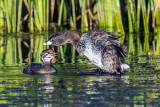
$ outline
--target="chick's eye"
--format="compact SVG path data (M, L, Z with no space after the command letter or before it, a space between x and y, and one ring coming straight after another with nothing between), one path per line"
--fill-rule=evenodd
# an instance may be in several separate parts
M53 39L50 41L55 42L55 40Z

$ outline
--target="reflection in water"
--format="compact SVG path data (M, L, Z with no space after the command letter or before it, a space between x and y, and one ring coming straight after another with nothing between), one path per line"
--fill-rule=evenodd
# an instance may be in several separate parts
M130 77L126 76L120 76L110 75L106 76L99 76L95 78L91 81L87 82L83 84L83 87L86 92L87 96L91 96L90 97L91 100L86 104L91 105L93 106L94 104L99 105L107 105L112 107L112 106L116 107L121 105L120 102L120 101L124 101L125 100L125 96L122 95L122 94L124 90L125 85L129 83L126 82L129 82L128 79ZM110 102L114 102L115 103L110 103Z
M24 74L18 70L5 71L1 70L0 79L0 107L3 103L3 105L32 106L38 105L45 106L103 106L123 106L152 105L159 106L160 94L159 86L160 84L160 73L152 70L154 69L147 67L148 71L143 70L141 65L134 67L134 72L128 72L124 75L119 76L113 75L97 76L91 75L93 76L82 75L84 76L72 76L72 73L81 70L83 73L86 69L88 73L92 71L96 68L89 65L82 65L83 69L80 67L68 64L61 64L64 66L56 66L60 73L59 75L28 75ZM69 65L71 68L67 69ZM68 72L67 74L66 76L66 72Z
M44 89L46 93L52 93L54 90L55 89L53 85L51 84L54 83L53 76L54 75L46 74L45 75L41 75L41 83L45 86L41 88Z
M48 46L43 46L43 42L47 40L48 36L48 33L45 32L41 34L27 34L23 36L19 35L8 35L10 36L5 35L0 36L0 59L1 65L5 64L11 66L15 65L20 64L23 62L30 62L28 63L35 62L40 62L40 57L39 59L40 53L45 49L50 47ZM138 56L143 55L149 54L150 55L155 54L159 55L160 51L159 50L160 45L159 44L160 42L158 42L160 39L158 39L160 37L159 34L155 34L153 38L157 37L157 40L156 39L150 40L149 37L154 35L135 34L129 33L131 34L126 35L127 39L129 40L128 45L128 52ZM57 58L58 63L89 63L89 61L81 54L77 53L73 47L71 46L73 45L65 45L61 47L55 47L55 51L58 53ZM152 49L152 46L154 51L153 53ZM151 43L151 47L150 45Z
M53 75L47 74L45 75L41 75L41 81L43 88L42 86L42 90L44 90L44 93L42 94L53 93L55 89L53 83L54 83L54 79ZM42 106L47 107L52 107L52 104L48 103L46 103ZM44 97L45 97L45 96L44 95Z
M33 106L39 104L41 104L45 106L51 104L52 99L52 95L55 89L54 85L54 81L55 79L53 75L35 75L37 76L30 75L26 75L16 76L16 81L14 78L13 72L11 71L7 71L10 72L11 72L9 78L6 77L0 80L0 105L1 107L3 103L4 107L5 105L16 106L25 106L25 105L29 106ZM24 77L29 76L26 78ZM16 71L17 73L17 70Z
M4 64L8 66L17 66L15 65L20 64L24 61L25 61L29 62L26 60L24 60L28 57L30 63L32 61L29 59L34 59L34 61L40 62L39 58L41 51L47 48L42 45L45 40L47 39L43 34L39 35L34 35L34 37L31 33L31 35L27 35L28 37L26 38L19 35L9 35L0 36L0 51L1 59L0 57L1 65ZM30 53L31 51L32 53ZM31 54L33 53L33 55Z

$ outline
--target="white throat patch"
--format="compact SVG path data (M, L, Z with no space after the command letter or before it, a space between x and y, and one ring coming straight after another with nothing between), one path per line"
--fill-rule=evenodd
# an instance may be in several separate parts
M48 54L48 55L45 56L44 59L45 62L50 62L53 57L52 56Z

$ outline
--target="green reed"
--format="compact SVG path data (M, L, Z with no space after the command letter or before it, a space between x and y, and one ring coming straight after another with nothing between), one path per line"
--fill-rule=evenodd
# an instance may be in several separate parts
M109 32L119 32L124 35L128 28L125 32L124 27L125 26L129 28L129 32L138 32L143 29L145 33L149 33L151 30L149 26L152 22L153 21L155 25L153 29L156 34L158 32L157 27L160 23L158 18L160 13L159 8L159 4L160 6L159 0L128 0L124 1L116 0L94 0L90 1L82 0L30 0L0 0L0 28L5 27L5 30L9 33L14 32L12 33L19 32L20 32L20 25L22 25L21 21L25 16L22 17L22 13L30 16L29 19L28 27L30 32L41 31L47 31L49 26L49 16L51 16L51 18L50 19L58 24L58 26L70 26L70 28L75 28L73 29L79 28L83 29L90 28L95 27L99 27L99 29L105 29ZM57 4L52 7L48 6L53 2ZM24 13L25 8L27 8L28 12ZM23 2L25 4L23 8L22 10L22 6ZM127 21L123 19L128 19L128 23L123 21ZM56 17L54 21L53 16ZM120 6L123 5L126 4L126 6ZM49 8L49 7L51 8L51 12ZM53 14L58 14L57 16ZM58 8L59 9L54 9L54 8ZM94 1L94 6L93 4ZM55 10L54 12L52 11ZM22 26L25 27L27 26Z
M72 63L75 63L76 52L75 48L72 48Z
M113 18L113 12L112 7L115 5L112 5L112 1L110 0L104 0L102 1L103 3L103 7L102 5L104 12L104 20L105 18L104 22L105 20L105 25L108 29L111 33L113 30L113 25L114 21L113 23L114 16Z
M27 8L28 6L29 15L30 13L29 26L30 32L34 32L34 25L33 21L34 23L33 14L33 9L34 11L33 7L33 3L34 5L33 0L28 0L28 4L26 0L25 2Z
M10 33L12 29L10 17L11 15L11 9L12 5L11 7L11 2L7 2L9 1L7 0L4 1L5 6L4 10L6 15L5 16L6 21L7 25L6 28L7 26L6 30L7 28L8 33ZM6 8L7 7L9 8Z
M128 45L128 53L131 54L140 56L141 55L148 54L150 51L150 53L154 53L153 49L152 51L150 47L151 46L150 43L154 41L150 41L149 39L149 35L144 33L143 36L144 34L144 41L141 40L141 38L142 34L137 34L139 33L135 34L136 33L132 34L134 33L129 33L129 38L128 42L129 40ZM158 49L157 46L156 49Z
M10 65L16 65L17 63L16 50L17 46L16 48L16 39L11 37L8 37L7 39L6 46L5 59L5 64Z
M6 26L5 26L8 33L13 32L13 33L18 32L20 32L20 23L22 7L22 0L1 0L0 4L1 12L5 13L1 15L4 15L0 17L4 19L5 19L3 23L6 23Z
M97 19L99 23L99 27L100 27L104 28L104 26L106 30L110 32L122 32L120 33L125 34L123 26L121 13L120 10L121 6L120 8L120 1L118 0L108 1L110 0L105 1L107 0L98 0L96 6L97 12L97 16L96 20Z
M12 37L10 34L9 36L3 35L5 36L0 36L0 65L15 66L18 64L22 64L23 61L22 56L22 52L21 41L21 37L17 37L17 36Z
M34 35L34 41L32 45L33 45L34 52L33 53L33 57L35 62L39 62L40 63L41 62L40 57L41 52L47 48L43 46L43 42L45 42L44 39L45 41L44 36L42 36L36 35L38 36Z
M145 34L144 41L144 51L145 53L149 51L150 50L149 47L149 34Z
M64 49L65 51L64 46L58 46L56 52L60 54L57 55L58 59L58 61L60 61L62 63L66 62L65 61L65 54Z
M49 21L49 10L48 12L49 8L49 0L44 0L40 1L38 0L34 0L34 11L35 19L35 23L39 25L36 25L39 27L40 31L43 31L48 30L48 27L49 23L48 25Z
M156 5L158 4L159 8L157 9L156 16L156 25L158 25L157 28L157 32L160 33L160 19L159 21L160 17L160 0L159 1L157 0Z
M4 27L5 22L4 24L5 20L4 19L4 15L3 12L4 14L3 7L4 9L3 4L4 2L1 0L0 1L0 28ZM3 31L1 30L0 30L1 33Z
M63 17L62 22L62 26L66 26L67 24L67 10L68 4L67 6L66 0L65 0L63 6L63 10L62 14L63 12L62 17L63 15L62 19Z
M149 5L150 1L148 4L148 13L145 12L147 12L146 7L146 5L145 0L141 0L142 13L143 17L143 21L144 29L145 33L149 33L149 28L148 27L149 21L148 23L149 19L149 17L150 11L149 13L150 7L150 3Z
M59 46L60 50L60 51L62 62L65 62L65 56L63 46Z
M30 19L29 29L31 32L36 31L44 31L48 30L49 22L49 0L27 0L29 1L25 0L24 1L26 8L27 6L28 14L30 14L30 18L29 21Z
M140 34L137 34L136 37L136 41L137 45L136 47L137 49L136 48L137 54L138 55L142 55L142 48L141 43Z
M124 27L123 28L122 18L121 14L119 10L120 10L120 4L119 0L114 0L113 2L115 10L114 8L115 12L114 13L115 15L116 25L119 33L120 32L122 33L120 34L125 34Z
M82 14L81 23L81 27L82 31L85 27L89 26L88 25L86 17L86 0L81 0L83 1L79 1L79 2L81 6L81 16Z
M157 36L156 34L157 39L155 40L157 40L156 44L157 43L156 49L157 48L156 50L158 55L160 55L160 19L159 21L160 17L160 8L158 8L156 14L156 20L155 25L159 25L157 26L155 26L155 31L153 32L157 32ZM159 5L160 5L160 2L160 1L156 0L154 1L156 1L155 5ZM155 6L155 7L156 7L157 6ZM158 3L159 3L159 4L158 4Z
M5 48L6 50L5 46L3 46L5 42L4 36L0 36L0 65L2 65L4 61L5 53Z
M71 0L72 4L72 10L73 18L74 26L72 27L76 28L76 15L75 4L75 0Z
M134 36L131 32L129 35L129 41L128 52L131 53L135 53L135 48L134 37L133 39Z
M59 11L58 22L58 26L61 26L62 14L63 7L64 1L65 0L61 0L60 8Z
M101 3L102 5L101 0L98 0L96 5L97 15L97 19L100 27L104 27L105 25L106 24L102 22L104 22L104 17L103 16L104 12L102 6L101 7Z
M22 0L18 0L17 3L18 7L17 5L18 9L17 18L17 32L20 32L20 25L22 10L21 12L22 8Z
M156 54L159 55L160 55L160 33L157 33L156 37L157 35L157 37L156 50Z
M129 32L134 32L134 28L135 24L134 21L135 23L135 11L136 13L135 8L135 3L134 5L135 1L136 0L128 0L128 5L127 3L128 7L128 22L129 20L128 24L129 28Z

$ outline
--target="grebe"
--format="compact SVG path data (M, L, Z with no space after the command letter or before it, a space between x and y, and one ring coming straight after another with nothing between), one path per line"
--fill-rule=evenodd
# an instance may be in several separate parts
M79 34L74 31L66 31L62 32L59 32L52 35L49 39L49 40L42 44L45 45L49 45L58 46L63 45L67 43L71 43L76 49L79 52L83 54L94 64L103 70L108 71L106 72L120 74L124 71L129 68L129 65L125 63L124 59L122 58L126 57L125 50L126 50L126 46L125 46L118 41L117 39L120 38L120 37L107 33L104 31L96 31L85 33L81 38Z
M53 67L50 63L52 59L53 59L56 54L53 50L49 49L45 49L47 50L42 51L41 56L40 54L41 64L37 63L33 63L29 65L25 68L24 68L23 72L25 73L34 74L56 74L57 72L56 68Z

